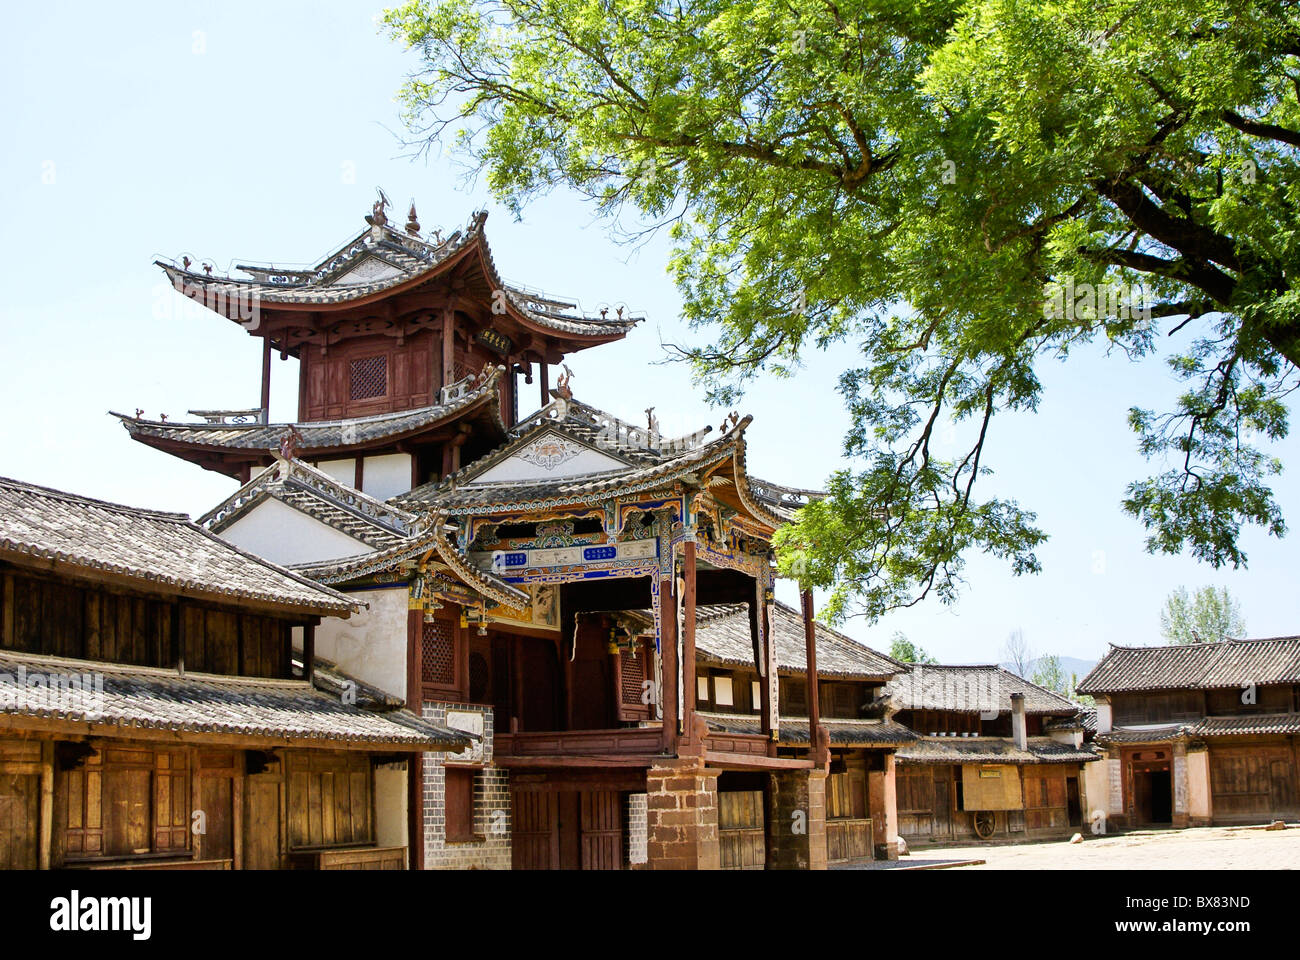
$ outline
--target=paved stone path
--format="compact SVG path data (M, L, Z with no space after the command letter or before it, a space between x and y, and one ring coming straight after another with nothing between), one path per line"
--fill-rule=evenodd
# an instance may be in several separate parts
M1272 831L1250 828L1198 828L1136 832L1113 836L1085 836L1084 842L1075 845L1066 841L1010 845L990 845L950 847L923 847L900 859L900 866L909 862L983 859L985 864L957 867L954 872L995 869L1037 870L1114 869L1300 869L1300 828L1291 823L1286 830Z

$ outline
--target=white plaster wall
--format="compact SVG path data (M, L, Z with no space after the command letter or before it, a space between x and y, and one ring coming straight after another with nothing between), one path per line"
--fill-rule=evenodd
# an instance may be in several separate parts
M1097 712L1097 734L1103 734L1112 732L1112 708L1109 703L1098 699L1095 704Z
M1210 783L1209 752L1204 750L1187 753L1186 758L1187 780L1187 811L1190 818L1209 820L1212 815Z
M331 560L373 552L373 548L277 500L267 499L240 518L220 534L222 538L245 550L282 565Z
M346 459L319 461L314 464L315 467L335 480L349 487L353 486L355 482L355 457Z
M315 635L315 650L319 657L335 662L342 672L397 697L406 698L408 592L405 583L399 586L360 591L350 591L350 595L369 604L369 608L346 619L328 618L317 627Z
M1087 808L1084 812L1085 822L1092 824L1094 811L1101 810L1108 820L1115 811L1111 808L1109 800L1110 792L1110 778L1109 769L1112 762L1108 759L1083 764L1084 780L1084 793L1087 799Z
M411 454L392 454L364 458L362 481L363 492L380 500L386 500L396 495L408 492L411 488L412 467Z
M560 438L564 443L579 449L576 455L548 470L542 466L528 462L516 455L493 467L472 481L476 483L511 482L539 478L549 479L576 476L613 470L626 465L622 462L591 448L579 445L567 438ZM553 439L552 434L548 433L532 443Z
M408 859L410 854L408 839L408 769L405 763L383 764L375 768L374 784L375 834L378 846L407 846Z

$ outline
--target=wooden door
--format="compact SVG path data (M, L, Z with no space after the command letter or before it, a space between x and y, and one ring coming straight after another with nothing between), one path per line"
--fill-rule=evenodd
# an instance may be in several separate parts
M517 791L512 792L512 868L519 870L545 870L558 868L559 861L556 794L548 791Z
M728 791L718 792L720 865L722 869L762 869L765 863L765 827L764 794L762 790Z
M228 776L208 775L200 777L201 809L205 815L205 830L200 839L200 857L205 860L234 859L233 779Z
M558 870L579 870L582 865L581 809L581 794L575 790L563 790L556 794L557 806Z
M620 794L612 791L582 791L581 796L581 865L583 870L620 870L623 864L622 833L622 811Z
M953 818L951 794L951 768L946 766L936 769L934 774L933 811L933 833L937 836L950 836L953 832Z
M36 869L38 865L39 812L40 779L38 775L0 773L0 869Z
M245 785L245 803L243 861L244 869L271 870L281 868L282 831L281 820L281 801L282 783L279 774L269 772L246 777Z

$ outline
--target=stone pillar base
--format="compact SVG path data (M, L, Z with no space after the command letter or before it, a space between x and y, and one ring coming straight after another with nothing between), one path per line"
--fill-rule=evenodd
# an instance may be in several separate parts
M720 869L717 796L717 771L706 771L701 760L683 760L653 766L647 775L647 868L658 870Z

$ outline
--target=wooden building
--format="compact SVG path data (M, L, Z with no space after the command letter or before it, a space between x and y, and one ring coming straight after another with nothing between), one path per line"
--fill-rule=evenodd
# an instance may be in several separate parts
M887 685L894 720L915 732L916 740L898 748L896 785L899 835L909 842L949 842L970 837L1008 839L1058 835L1080 829L1087 805L1083 768L1098 758L1084 744L1084 729L1075 703L997 666L914 665Z
M403 809L408 763L422 751L464 750L470 738L417 718L338 673L314 677L309 655L295 675L294 632L304 637L309 654L316 626L356 612L354 600L241 551L181 516L129 508L0 478L0 868L246 868L399 869L406 865L407 835Z
M568 371L550 384L550 368L570 353L621 338L636 324L620 310L583 315L574 304L508 285L498 276L478 214L463 233L423 235L413 213L399 231L379 204L360 235L308 271L242 266L250 278L213 277L164 263L178 290L263 338L262 403L243 411L194 411L202 423L121 417L133 439L239 479L241 487L200 521L213 533L368 604L366 611L316 630L313 651L430 721L473 738L463 751L423 754L410 784L409 813L415 867L718 867L718 780L743 775L762 785L767 824L786 823L797 810L809 815L807 832L765 830L766 867L824 867L827 853L824 808L831 739L819 722L816 652L809 653L807 747L781 738L777 657L769 635L773 616L771 536L809 494L751 478L745 468L746 417L679 437L662 436L651 411L636 425L575 400ZM723 733L696 711L697 608L720 603L743 607L760 709L752 731ZM269 424L269 366L275 353L300 359L299 421ZM521 382L539 381L540 409L520 417ZM815 650L810 606L804 613L806 648Z
M896 797L894 750L917 739L906 727L886 717L882 696L885 683L909 668L818 622L815 626L820 725L829 733L830 764L826 781L825 826L828 864L898 858ZM753 666L746 607L739 605L719 605L700 609L696 636L697 672L696 708L716 736L760 733L761 681ZM770 607L769 627L776 654L779 694L778 756L801 757L810 746L806 640L802 613L779 602ZM723 773L719 779L719 825L723 868L761 868L765 857L762 783L744 773Z
M1113 647L1078 687L1096 699L1096 739L1105 759L1097 767L1092 794L1097 817L1117 826L1237 824L1300 819L1300 636L1151 647Z

